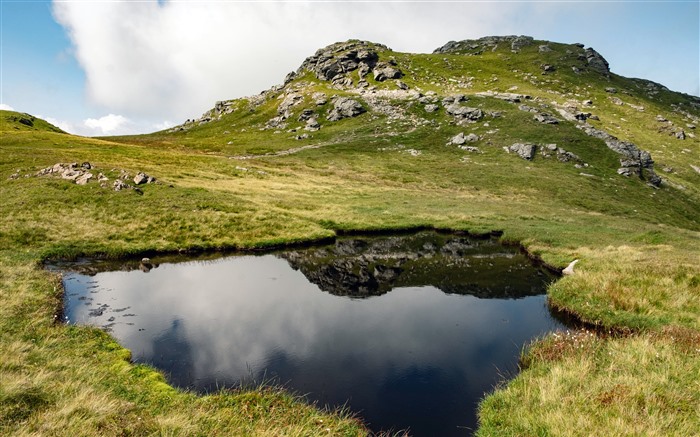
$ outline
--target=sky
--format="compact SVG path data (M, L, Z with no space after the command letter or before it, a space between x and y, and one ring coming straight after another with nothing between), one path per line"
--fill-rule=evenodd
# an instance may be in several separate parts
M287 73L297 69L304 59L328 44L353 38L381 43L401 52L429 53L451 40L472 39L490 35L528 35L538 39L567 43L582 43L597 50L609 61L612 72L625 76L649 79L686 94L700 95L700 1L570 1L526 0L458 1L332 1L152 0L0 0L0 109L11 109L41 117L69 132L89 136L145 133L163 129L200 116L218 101L253 95L282 82Z

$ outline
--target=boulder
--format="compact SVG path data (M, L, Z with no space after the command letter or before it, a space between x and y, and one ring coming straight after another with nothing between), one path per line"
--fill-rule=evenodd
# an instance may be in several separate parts
M457 118L466 119L471 121L475 121L479 120L483 118L483 114L482 109L463 106L457 103L453 103L453 104L446 106L445 109L448 114L452 115Z
M467 141L463 132L460 133L451 138L450 143L454 145L461 145L463 144Z
M356 100L346 97L340 97L335 100L333 108L328 115L327 119L330 121L335 121L356 116L366 112L365 108Z
M388 79L400 79L403 75L402 71L386 63L379 63L374 69L373 74L376 81L380 82L384 81Z
M426 104L424 108L426 112L432 113L433 112L437 111L439 108L439 106L435 104Z
M534 158L536 150L536 145L529 143L515 143L508 148L510 151L515 153L522 158L527 160L531 160Z

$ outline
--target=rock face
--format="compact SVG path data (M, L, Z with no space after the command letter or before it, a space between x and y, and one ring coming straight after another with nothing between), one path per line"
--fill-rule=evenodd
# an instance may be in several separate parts
M357 100L345 97L340 97L335 100L333 108L328 115L327 119L330 121L337 121L346 118L354 117L367 111L365 109Z

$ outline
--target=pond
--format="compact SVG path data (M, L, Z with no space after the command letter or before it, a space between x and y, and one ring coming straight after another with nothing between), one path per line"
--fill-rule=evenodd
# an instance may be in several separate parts
M423 232L408 235L340 238L331 245L274 252L260 255L238 255L182 262L164 258L147 262L123 261L116 264L92 261L53 266L64 271L65 301L64 315L68 323L94 325L107 330L125 347L132 351L133 362L146 363L163 370L171 384L203 393L264 382L280 385L322 406L345 406L359 415L372 431L408 429L413 436L470 435L476 427L476 405L496 384L517 374L521 347L545 333L566 328L547 311L545 287L557 277L535 265L516 248L504 246L491 239L476 239L463 235Z

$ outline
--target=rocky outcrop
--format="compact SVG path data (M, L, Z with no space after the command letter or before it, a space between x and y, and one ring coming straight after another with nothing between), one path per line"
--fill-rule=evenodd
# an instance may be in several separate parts
M375 80L380 82L391 79L398 79L402 77L403 73L394 60L380 61L378 50L390 50L386 46L365 41L351 40L346 42L333 44L319 50L312 56L306 59L295 73L293 73L292 78L301 75L306 71L312 72L318 79L331 82L338 87L347 88L355 84L360 87L369 86L365 79L371 73Z
M654 172L654 163L649 152L640 149L633 143L621 141L616 137L601 130L597 129L587 123L577 124L576 127L582 130L588 135L592 137L601 139L606 143L607 147L620 155L620 167L616 173L626 176L631 176L636 175L641 179L646 181L651 185L657 187L661 185L662 179Z
M610 72L609 65L606 59L602 57L599 53L592 48L585 48L585 58L589 68L594 71L603 75L609 76Z
M500 46L509 47L511 51L518 52L524 47L534 44L534 39L529 36L513 36L489 36L474 40L451 41L441 47L435 49L433 53L438 54L442 53L446 54L451 53L479 55L485 51L494 51Z

